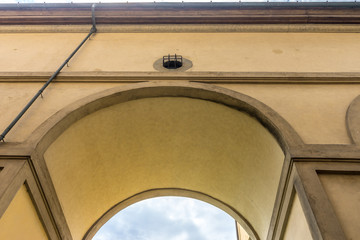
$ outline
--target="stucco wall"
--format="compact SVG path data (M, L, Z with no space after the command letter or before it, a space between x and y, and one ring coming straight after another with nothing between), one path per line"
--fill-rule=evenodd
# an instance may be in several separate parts
M322 184L334 208L336 214L340 221L346 236L348 240L353 240L357 239L360 233L360 175L352 174L347 175L337 174L320 174L319 176Z
M300 203L300 202L299 198L297 194L295 194L287 223L286 224L286 228L284 233L283 240L311 240L313 239L311 235L309 227L306 220L304 212Z
M349 144L350 142L346 127L346 112L350 104L360 93L360 85L330 84L326 85L312 84L268 84L264 85L242 84L220 84L220 86L236 91L241 92L261 101L280 114L295 130L306 144Z
M182 165L174 165L174 159L180 161L185 151L179 152L173 142L164 141L163 154L152 146L159 140L174 137L173 125L158 126L156 120L151 127L146 119L154 113L147 111L156 106L167 108L165 100L143 106L131 107L125 111L115 107L109 107L80 120L83 124L76 123L63 133L46 152L45 157L71 231L75 240L81 238L90 225L109 208L125 198L154 186L161 187L182 187L202 191L216 197L246 216L262 239L266 237L284 158L283 154L273 136L255 120L242 126L241 112L232 113L225 119L226 114L220 110L215 115L219 121L216 129L193 117L197 109L205 116L217 104L210 102L204 104L185 98L175 104L182 111L166 115L158 114L168 124L183 118L193 129L194 138L179 134L178 139L191 150ZM44 93L44 98L39 98L19 122L6 137L6 142L25 142L39 126L60 110L87 96L111 88L135 83L115 83L118 72L140 72L145 76L156 72L152 64L163 55L177 53L192 61L193 67L186 72L193 74L218 74L217 83L213 85L248 95L272 108L293 127L306 144L352 144L347 132L345 119L348 106L360 93L360 84L331 83L311 84L289 82L280 84L254 83L219 83L222 73L230 72L235 73L283 72L304 73L324 72L328 73L359 72L357 50L360 46L360 34L354 33L242 33L97 33L78 53L62 71L80 76L90 73L101 74L116 72L106 83L93 82L96 78L87 79L83 77L80 83L75 77L52 83ZM0 61L0 131L4 130L7 126L43 84L35 76L53 73L84 37L86 33L1 33L0 38L0 51L5 61ZM351 238L358 235L357 215L349 215L349 209L358 209L358 175L347 176L323 175L321 180L347 235ZM310 239L305 217L297 197L295 197L284 239ZM245 133L248 126L260 126L261 135L269 139L260 152L253 144L239 146L233 143L247 142L231 130L240 128L237 123ZM95 134L88 138L89 134L99 130L92 127L110 120L116 126L118 118L127 124L137 123L137 128L147 127L145 137L131 128L123 130L121 125L111 128L104 128L110 138ZM143 153L133 150L143 136L141 150L147 150L160 161L151 160L153 165L139 161L134 166L127 161L135 156L144 162ZM120 139L115 132L123 133L134 142L121 151L125 156L114 157L110 154L118 151ZM227 160L239 160L240 164L212 166L208 171L201 172L206 163L204 155L216 163ZM213 140L210 150L218 150L215 155L207 152L209 146L195 139L211 133ZM38 240L45 236L38 222L35 215L28 214L36 226L32 227ZM23 187L19 192L22 196L22 207L30 206L30 202ZM152 182L143 182L135 173L140 173L153 176ZM191 161L197 151L201 158L195 167ZM238 157L247 156L250 164L244 167ZM247 178L245 182L234 185L230 179ZM263 165L261 159L273 159L276 164ZM230 143L222 141L221 135L234 137ZM18 195L8 209L12 213L14 204L18 204ZM0 234L7 234L14 229L15 224L11 223L7 231ZM189 166L198 170L201 175L188 171ZM251 191L253 181L258 185L257 191ZM180 112L193 109L192 113L186 116ZM230 174L224 176L218 173L219 168ZM129 113L136 114L128 119L121 119ZM102 198L117 195L116 199L107 200ZM245 194L250 199L246 200L237 199ZM96 205L97 200L104 203L99 209ZM81 169L77 175L70 169ZM75 156L77 161L67 161ZM0 223L5 224L5 214ZM80 199L91 199L87 203ZM103 152L110 147L113 151ZM123 170L124 162L129 165ZM72 202L71 197L80 201ZM150 113L145 118L143 112ZM250 170L243 174L247 166ZM62 184L70 179L70 184ZM12 217L18 215L16 210ZM153 78L153 82L161 81ZM123 174L119 176L119 168ZM119 185L122 191L118 192Z
M360 48L360 35L356 33L216 33L99 33L94 36L70 63L70 67L64 71L154 71L152 64L164 55L178 53L189 59L193 62L193 67L188 71L259 72L355 72L360 71L357 64L359 57L354 49ZM2 33L0 37L0 50L7 61L0 61L0 71L31 71L35 72L42 71L54 71L81 41L87 35L83 33L29 33L25 34L15 33Z
M306 143L313 144L350 144L350 139L347 133L346 125L345 121L347 108L353 99L360 94L360 85L353 85L335 84L329 85L303 84L219 84L219 86L233 90L250 96L264 103L280 114L295 130ZM26 140L37 127L56 112L80 99L97 92L117 86L132 83L52 83L44 93L44 98L39 98L19 122L7 136L6 139L9 142L20 142ZM40 83L0 83L0 108L2 112L0 116L0 129L4 129L20 111L38 90L42 84Z
M305 72L358 72L358 54L352 50L360 47L360 34L353 33L244 33L99 33L92 37L63 70L65 72L95 72L118 71L154 72L153 63L163 55L177 53L193 61L193 66L188 72ZM351 101L360 93L360 85L301 85L297 84L281 85L219 84L219 85L251 96L263 102L275 110L293 126L306 143L317 144L349 144L350 140L346 133L345 120L346 110ZM4 61L0 61L0 72L26 72L37 73L54 72L84 37L85 33L1 33L0 38L1 44L0 48ZM37 101L30 110L8 136L6 140L20 142L27 138L38 125L63 107L89 94L120 85L115 83L89 84L68 83L70 84L53 84L44 93L45 98ZM9 83L1 82L0 87L0 129L4 128L41 86L40 83ZM14 80L2 78L9 82ZM15 81L21 81L20 77Z
M16 240L31 239L44 240L48 238L44 230L41 222L38 217L37 212L27 191L24 184L20 189L3 215L0 220L0 239L7 239Z

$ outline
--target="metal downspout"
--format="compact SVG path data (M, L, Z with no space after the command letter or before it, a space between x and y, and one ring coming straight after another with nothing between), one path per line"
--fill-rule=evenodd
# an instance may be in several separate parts
M70 55L56 71L48 80L43 86L28 103L22 110L9 125L3 132L0 136L0 141L6 142L4 141L5 137L7 134L21 118L24 114L31 106L37 99L40 95L41 97L43 92L46 88L56 77L64 67L66 65L82 46L90 37L93 33L97 32L96 24L95 19L95 4L92 4L91 10L92 12L92 28L91 28L89 33L88 34L84 39Z

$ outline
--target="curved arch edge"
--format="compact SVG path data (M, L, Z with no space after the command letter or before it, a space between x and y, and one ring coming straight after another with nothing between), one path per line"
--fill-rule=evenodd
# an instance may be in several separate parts
M238 92L216 86L201 83L177 82L151 82L132 84L125 86L117 87L94 94L84 98L66 107L55 114L37 128L33 133L26 141L38 153L42 154L60 134L72 124L78 120L91 113L101 109L115 104L143 98L158 97L186 97L206 100L211 101L228 106L235 109L246 112L257 119L264 127L268 129L277 140L285 153L289 152L292 147L304 145L303 141L290 124L272 109L260 101Z
M175 196L186 197L195 199L203 201L212 205L222 210L234 218L242 226L252 239L256 240L260 239L254 228L251 225L244 217L230 206L223 202L206 194L199 192L191 190L175 188L163 188L159 189L150 189L136 194L118 203L112 207L107 211L91 226L82 239L83 240L91 240L99 229L111 218L119 212L129 206L143 200L152 198L156 197L169 196Z
M346 115L346 125L348 134L352 142L352 143L359 144L360 142L360 95L359 95L351 102L347 110Z
M198 83L178 82L173 81L171 82L152 82L132 84L113 88L86 97L64 108L55 114L37 128L27 141L25 142L33 152L31 156L35 168L41 179L49 184L47 190L55 194L55 198L57 198L51 178L47 170L46 164L43 158L43 154L52 143L69 127L75 122L88 115L99 110L113 105L138 99L160 97L183 97L206 100L221 104L237 110L245 112L257 119L276 139L286 156L291 156L291 149L304 145L303 141L291 126L282 117L269 107L257 100L241 93L220 87L211 85ZM252 232L253 236L257 236L250 226L241 216L229 207L228 213L234 212L238 222L242 224L249 233ZM61 213L62 210L58 203L58 199L49 201L52 206L57 212ZM65 220L63 214L59 214L62 218L57 220L67 225ZM278 192L276 202L281 198ZM223 209L226 204L218 207ZM54 198L50 196L45 196L48 198ZM283 186L279 186L278 191L282 187ZM65 232L69 232L67 227Z

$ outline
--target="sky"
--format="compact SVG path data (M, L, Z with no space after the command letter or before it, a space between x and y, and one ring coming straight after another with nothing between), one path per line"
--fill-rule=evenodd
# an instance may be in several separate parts
M225 212L211 205L201 201L193 199L181 197L158 197L141 201L130 206L124 209L114 216L106 223L100 229L94 237L93 240L192 240L236 240L235 220Z

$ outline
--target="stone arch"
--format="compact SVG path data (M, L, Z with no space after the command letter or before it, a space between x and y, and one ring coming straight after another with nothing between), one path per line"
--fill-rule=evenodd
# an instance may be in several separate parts
M171 189L151 189L134 195L122 201L115 205L106 212L95 222L84 236L83 240L91 240L98 230L111 218L119 212L129 206L140 201L151 198L165 196L175 196L186 197L196 199L210 204L222 210L227 213L231 216L244 227L246 231L250 234L253 239L257 239L258 237L254 231L249 223L245 222L243 217L231 207L217 199L203 193L184 189L177 189L173 188Z
M360 95L359 95L352 101L347 110L346 117L346 121L348 134L353 143L358 144L360 143Z
M279 186L281 171L287 171L283 165L285 157L289 155L289 148L303 144L300 138L290 126L275 112L262 103L245 95L221 88L203 84L170 82L172 83L140 83L112 89L90 96L60 111L37 129L27 142L36 148L32 155L33 163L45 192L53 194L46 197L55 212L57 224L67 224L70 228L62 230L76 239L80 239L101 216L117 203L122 202L137 194L153 189L185 189L215 199L232 209L236 219L244 225L254 239L265 239L268 231ZM119 175L113 168L121 169L123 173ZM121 142L117 133L126 138ZM148 179L138 180L145 176L152 176ZM103 198L112 199L102 203ZM174 129L178 130L177 134L172 133Z
M85 116L100 109L114 104L143 98L160 97L186 97L206 100L219 103L241 111L246 112L253 116L271 132L277 140L285 153L289 152L292 147L300 146L304 144L301 138L288 122L272 109L258 100L238 92L220 87L206 84L170 81L172 82L147 83L129 84L129 85L117 87L94 94L84 98L66 107L55 114L37 128L25 143L36 148L36 152L42 152L70 125Z

